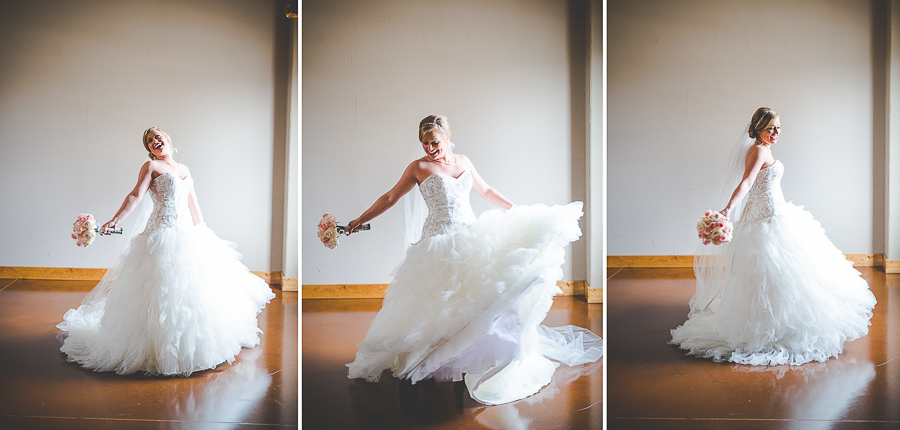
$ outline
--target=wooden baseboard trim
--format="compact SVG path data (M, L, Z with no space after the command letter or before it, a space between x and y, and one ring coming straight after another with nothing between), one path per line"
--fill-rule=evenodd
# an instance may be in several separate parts
M299 278L282 278L281 288L283 292L299 292Z
M693 267L693 255L668 255L622 256L610 255L607 259L607 267L614 268L622 267L643 268L689 268ZM878 267L878 257L882 254L845 254L845 257L849 260L857 267Z
M107 269L84 268L54 268L32 267L24 267L4 266L0 268L0 278L39 280L61 280L84 281L99 281L104 275Z
M845 257L852 262L854 266L859 267L875 267L880 266L876 262L878 256L882 254L845 254Z
M42 280L96 281L101 280L108 269L88 268L60 268L28 267L0 266L0 278L17 279ZM280 272L257 271L250 272L259 277L271 285L275 285L284 284ZM297 278L283 278L286 279L294 279L295 291L296 287Z
M884 259L883 266L885 273L900 273L900 260L890 260Z
M305 300L310 299L380 299L384 297L388 284L302 284L301 298Z
M635 267L658 268L666 268L693 267L693 255L609 255L607 258L607 267Z
M303 284L302 289L302 299L379 299L384 297L388 284ZM586 296L589 303L602 303L602 288L589 287L584 280L576 281L558 281L557 284L563 292L562 296ZM592 299L601 301L594 302L590 301Z

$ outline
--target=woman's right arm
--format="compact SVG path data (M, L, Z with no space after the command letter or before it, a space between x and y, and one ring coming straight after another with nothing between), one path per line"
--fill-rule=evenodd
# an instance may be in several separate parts
M417 184L416 171L416 162L412 162L406 169L397 184L389 191L377 199L372 206L356 219L349 222L348 227L350 233L354 232L358 227L370 221L383 213L393 206Z
M153 166L149 160L141 168L136 186L126 197L120 208L112 219L102 226L101 231L106 232L108 228L114 228L131 213L140 202L148 189L152 180Z
M766 149L758 145L754 145L749 149L745 163L745 170L743 178L733 193L726 207L721 212L725 217L731 219L730 214L734 206L742 200L749 191L754 182L757 175L761 169L767 158L764 152Z

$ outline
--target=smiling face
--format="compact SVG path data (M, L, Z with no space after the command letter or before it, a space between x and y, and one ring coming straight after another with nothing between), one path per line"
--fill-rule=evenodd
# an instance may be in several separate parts
M768 127L760 131L758 139L759 142L765 145L772 145L776 143L778 139L780 132L781 126L780 122L780 118L776 116L772 122L770 123Z
M144 136L144 145L147 150L157 158L160 158L171 154L171 141L167 134L161 130L157 129L149 129Z
M435 131L429 131L423 135L422 140L423 149L431 160L445 158L448 153L448 146L447 139L442 133Z

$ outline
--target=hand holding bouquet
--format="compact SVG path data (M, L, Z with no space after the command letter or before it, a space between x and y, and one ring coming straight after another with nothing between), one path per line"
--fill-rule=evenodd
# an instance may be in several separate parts
M73 232L71 235L72 239L75 239L77 246L84 247L86 248L92 244L96 237L97 233L104 234L121 234L123 230L120 228L108 230L108 233L103 233L98 227L95 219L92 214L86 214L82 213L73 224Z
M333 215L329 213L325 213L318 225L318 230L317 234L321 242L330 249L336 248L339 244L339 235L344 234L350 235L349 227L337 225L337 221ZM371 230L371 224L366 224L357 228L357 230Z
M708 210L698 222L697 227L699 238L703 240L704 245L712 244L719 245L731 241L733 234L733 225L722 213L710 210Z

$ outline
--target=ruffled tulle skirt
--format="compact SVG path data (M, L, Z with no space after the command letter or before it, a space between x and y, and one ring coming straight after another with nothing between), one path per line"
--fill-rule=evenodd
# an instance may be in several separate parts
M500 404L520 399L535 393L548 384L559 362L572 366L597 361L602 354L602 340L589 330L572 326L550 328L540 325L552 305L552 297L562 292L556 283L562 276L561 266L565 259L564 247L580 237L581 202L563 206L518 206L506 212L495 210L486 212L473 224L455 233L427 238L410 247L404 260L395 270L381 309L374 319L353 363L348 364L350 377L377 381L384 370L391 369L395 377L417 381L428 378L457 381L464 379L473 398L485 404Z
M825 361L842 353L844 342L866 336L876 300L867 283L826 236L824 230L810 213L789 202L778 206L776 214L771 220L741 225L736 231L729 250L730 276L723 292L706 310L672 331L673 342L692 355L752 365L797 365L813 361Z
M57 327L61 330L62 352L68 355L68 361L76 362L89 369L127 374L142 371L152 375L188 375L194 372L213 368L224 362L232 363L242 347L253 347L259 343L258 313L274 295L266 282L249 272L231 243L219 239L204 223L197 226L168 228L135 236L123 254L77 309L70 309Z

